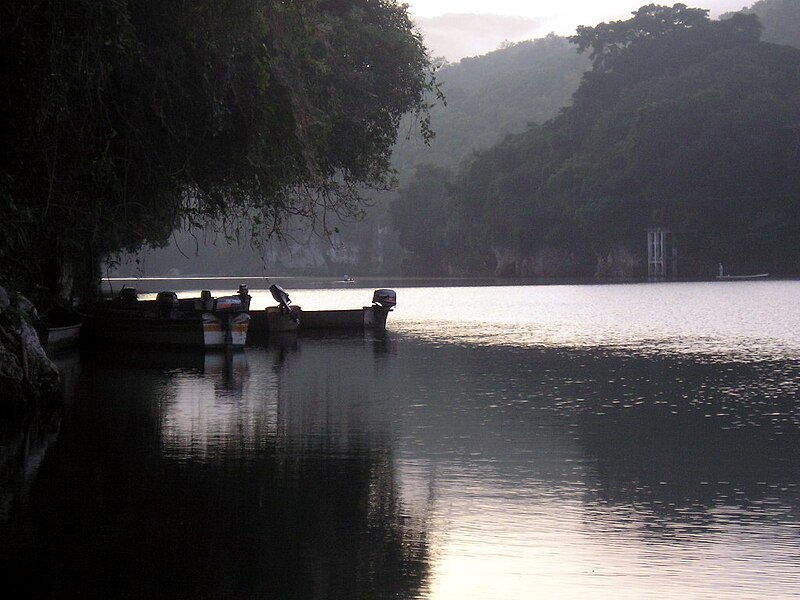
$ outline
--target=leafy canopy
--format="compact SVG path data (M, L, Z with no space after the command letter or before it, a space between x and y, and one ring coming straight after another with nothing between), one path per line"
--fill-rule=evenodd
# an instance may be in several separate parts
M601 23L596 26L577 26L576 35L569 38L571 42L577 45L580 53L591 49L590 58L596 70L612 70L615 61L625 49L635 42L645 39L662 37L678 31L691 28L704 27L708 25L708 9L690 8L680 2L671 7L652 4L643 6L633 13L634 18L606 23Z
M403 6L391 0L182 0L167 3L156 0L23 0L0 5L0 51L4 57L7 84L0 92L3 143L0 165L0 210L4 215L0 245L0 274L19 288L29 290L38 282L51 290L66 271L87 283L97 275L97 259L115 251L162 243L180 223L222 222L257 239L280 232L283 220L290 215L358 214L362 187L389 186L389 159L401 118L408 112L417 114L422 136L429 137L426 95L436 90L426 51Z

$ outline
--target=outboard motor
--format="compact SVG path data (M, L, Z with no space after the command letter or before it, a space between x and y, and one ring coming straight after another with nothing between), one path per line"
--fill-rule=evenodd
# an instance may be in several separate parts
M384 310L389 311L396 305L396 291L389 289L379 289L374 291L372 303L376 305L380 305Z
M290 300L288 293L281 286L274 284L269 287L269 290L274 299L278 302L279 306L284 310L295 323L299 324L299 318L289 306Z
M214 312L241 312L244 310L241 298L238 296L226 296L217 298L214 302Z
M250 309L249 308L251 297L249 294L249 289L247 284L240 284L238 290L237 295L240 297L242 305L242 309L246 311Z
M214 301L210 290L202 290L200 298L200 306L202 310L207 311L212 311L213 309Z
M167 318L171 316L173 310L178 309L179 305L177 294L172 291L162 291L157 294L156 299L157 307L158 305L159 316L163 318Z
M118 295L118 299L123 303L127 304L134 303L138 301L138 296L135 288L127 287L123 286Z

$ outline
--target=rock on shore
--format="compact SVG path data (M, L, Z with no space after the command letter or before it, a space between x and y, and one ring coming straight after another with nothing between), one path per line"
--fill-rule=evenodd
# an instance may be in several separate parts
M0 286L0 404L0 408L6 408L10 405L18 403L24 404L42 399L58 391L60 379L57 367L47 356L41 344L34 325L38 320L38 315L34 306L26 299L20 296L10 298L5 289Z

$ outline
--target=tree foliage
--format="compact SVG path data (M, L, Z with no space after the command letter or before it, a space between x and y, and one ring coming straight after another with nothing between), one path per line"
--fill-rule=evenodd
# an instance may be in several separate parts
M447 184L451 176L450 169L427 164L417 166L410 182L403 189L403 203L393 203L390 208L390 216L399 234L399 242L407 251L403 267L407 271L423 276L440 274L446 267L444 238L447 234L450 211L447 201ZM430 234L437 231L437 235Z
M633 18L623 21L616 21L608 23L601 23L596 26L578 26L575 36L571 37L570 41L578 46L578 51L583 52L591 48L590 58L595 70L609 71L614 69L615 63L628 47L635 42L640 45L644 40L663 38L679 32L708 25L708 9L688 8L685 4L677 3L671 7L652 4L643 6L633 13Z
M426 95L436 90L425 49L403 6L391 0L314 0L310 2L250 0L159 2L155 0L72 0L68 2L21 0L0 7L0 44L7 84L0 94L3 144L0 172L0 209L3 215L0 272L16 288L30 290L37 282L52 291L66 271L86 283L95 277L98 259L112 251L162 243L178 224L221 220L257 238L278 232L287 215L324 216L329 212L357 214L363 186L387 187L390 155L402 116L410 111L418 114L423 137L429 137Z

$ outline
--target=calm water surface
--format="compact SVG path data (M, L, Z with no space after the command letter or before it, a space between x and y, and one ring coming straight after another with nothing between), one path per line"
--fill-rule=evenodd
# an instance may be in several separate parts
M21 580L29 591L48 597L169 598L419 598L438 600L549 598L789 598L800 591L800 281L781 281L559 286L417 286L384 280L349 288L328 283L299 287L280 281L302 308L350 308L368 303L375 287L394 286L399 298L386 335L286 336L232 355L120 352L59 358L65 373L65 407L4 428L0 488L0 560L9 591ZM254 308L274 304L268 293L251 284ZM239 283L225 281L217 291L229 293Z

